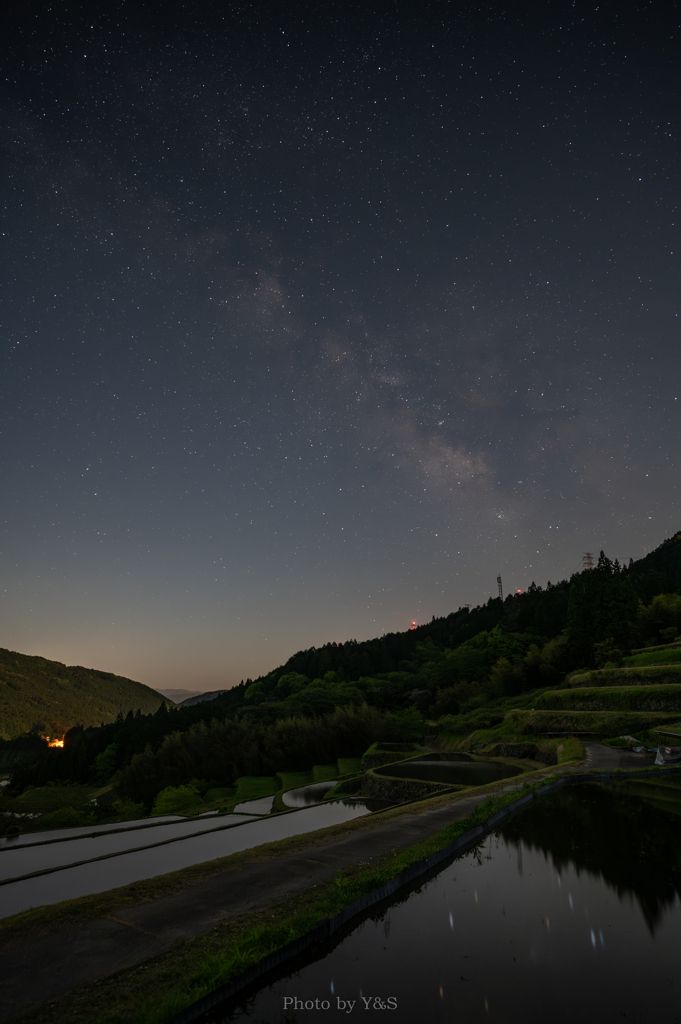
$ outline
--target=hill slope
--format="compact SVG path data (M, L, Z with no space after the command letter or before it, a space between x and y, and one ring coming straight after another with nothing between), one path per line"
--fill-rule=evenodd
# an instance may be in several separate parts
M124 715L139 708L145 714L154 713L165 699L159 693L138 682L109 673L77 666L69 666L37 656L29 656L0 648L0 737L8 739L33 730L50 735L61 735L76 724L97 725L114 721L119 712Z
M360 642L328 643L321 647L298 651L283 664L256 682L278 679L283 673L300 673L310 679L324 676L327 671L335 671L341 680L355 680L362 676L399 670L414 658L418 645L428 638L437 645L453 649L498 626L505 632L517 632L550 639L569 626L569 603L573 584L589 579L589 573L581 572L556 584L548 583L545 589L532 583L526 592L508 595L504 601L492 597L483 605L470 610L465 605L456 611L410 630ZM621 577L630 583L634 597L648 603L656 594L681 592L681 530L643 558L629 563Z
M249 679L228 690L193 697L169 712L160 702L160 695L128 680L0 652L0 682L3 654L29 665L63 687L65 673L81 673L96 681L107 680L106 697L114 694L113 683L151 694L155 713L112 722L114 711L146 706L137 696L111 709L106 726L98 728L104 708L89 716L82 712L75 721L98 723L93 727L71 732L62 751L27 748L30 737L4 744L6 764L15 763L14 791L49 782L84 781L101 776L100 755L111 773L122 769L142 782L148 797L152 786L178 785L193 779L213 786L233 783L224 780L281 766L289 757L291 771L301 762L299 735L317 735L319 722L337 719L340 728L353 736L363 715L373 730L377 720L394 739L411 739L436 720L447 735L461 737L502 728L496 737L559 730L595 731L606 737L648 728L678 716L676 691L681 692L681 664L666 664L681 623L681 531L643 559L624 568L601 553L597 566L544 589L532 583L526 592L493 599L473 610L466 607L416 628L358 643L352 640L297 652L283 665L256 680ZM590 686L603 682L626 690L623 696L605 698L602 686L595 711L564 706L528 711L540 692L559 685L574 687L580 676ZM209 730L227 729L229 740L218 744L221 759L228 752L235 767L219 775L217 758L205 754ZM274 742L277 761L260 766L261 752ZM167 775L154 775L156 761L169 754ZM237 766L238 735L245 739ZM164 742L170 734L178 734L170 746ZM136 800L134 783L126 795Z

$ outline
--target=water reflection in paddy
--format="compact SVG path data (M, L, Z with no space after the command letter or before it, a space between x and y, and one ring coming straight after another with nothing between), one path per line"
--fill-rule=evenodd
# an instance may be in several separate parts
M486 785L492 782L516 776L522 773L522 769L509 765L491 762L428 760L421 759L414 761L404 762L377 769L376 774L401 778L416 779L453 785L474 786Z
M681 947L681 861L679 857L681 822L635 794L591 784L565 789L535 803L472 851L451 862L435 878L351 929L313 957L299 958L294 971L285 972L236 1006L223 1005L200 1019L206 1024L276 1024L346 1020L350 1000L362 1020L365 1000L377 1011L392 997L397 1005L388 1018L400 1024L422 1021L431 1024L523 1024L527 1021L586 1022L679 1020L678 952ZM328 1008L284 1012L285 999L328 1000Z
M259 815L264 815L268 814L272 811L274 803L274 796L268 796L257 798L237 804L234 809L235 813L239 813Z
M124 853L102 860L89 862L76 867L66 867L55 872L0 886L0 917L5 917L33 906L39 906L100 892L173 871L267 843L327 827L370 813L365 801L337 800L294 812L247 820L243 824L211 831L205 834L134 852ZM54 850L66 844L57 844L35 849ZM0 860L13 855L13 851L0 856ZM83 843L89 840L82 839L73 842Z
M15 847L68 840L83 836L90 836L103 834L107 832L144 829L166 823L184 822L188 820L186 816L176 815L169 815L143 818L100 825L93 825L24 833L16 836L0 837L0 851L11 849Z
M154 827L128 830L114 833L103 833L92 837L88 835L61 842L4 850L0 856L0 880L21 876L34 872L147 846L157 843L176 840L182 837L204 832L212 828L251 820L245 815L230 814L219 817L217 822L197 818L164 824Z
M338 780L320 782L311 784L286 791L282 796L283 803L292 808L299 807L304 807L320 802L324 797L325 793L336 786Z

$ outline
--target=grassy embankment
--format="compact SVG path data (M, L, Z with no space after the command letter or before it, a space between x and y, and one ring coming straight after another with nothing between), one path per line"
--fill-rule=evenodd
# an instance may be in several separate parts
M582 687L578 689L557 690L544 693L536 704L536 708L543 711L572 710L580 711L633 712L681 712L681 684L656 684L643 686Z
M670 643L655 645L649 647L634 649L632 649L632 655L645 654L655 652L681 649L681 638L678 638Z
M633 654L623 659L623 664L627 666L637 666L660 665L677 664L681 663L681 647L643 651Z
M570 675L566 679L565 684L566 688L581 688L585 686L630 686L639 683L652 685L665 683L681 685L681 664L649 664L625 665L620 667L597 669Z
M443 731L438 742L452 749L468 750L479 744L485 746L492 743L525 741L539 744L554 742L554 737L547 737L546 733L585 734L590 734L595 738L611 738L627 733L631 734L656 727L666 727L678 718L678 712L626 711L583 711L571 709L533 710L513 710L507 713L503 721L495 726L476 730L465 737ZM564 742L564 738L555 742Z
M565 707L561 707L561 692L570 694L570 698L577 702L589 691L584 689L577 691L545 691L547 701L555 701L560 707L548 709L513 709L507 712L502 720L490 725L484 724L465 733L443 727L437 738L438 746L445 750L474 751L480 753L497 743L524 743L536 745L539 753L548 755L563 745L563 751L556 755L558 763L570 759L568 753L573 737L580 734L600 741L625 734L637 734L657 727L673 729L679 717L678 711L636 711L627 709L636 706L635 700L647 699L650 687L638 687L638 692L628 698L629 687L613 688L610 696L603 696L602 709L588 711L569 706L565 697ZM600 696L608 692L598 687L594 692ZM551 736L546 733L560 733L565 735Z
M544 764L564 765L570 762L578 762L584 759L584 749L578 737L548 738L534 734L518 735L510 731L503 723L500 727L488 729L478 729L465 738L444 733L437 739L442 750L446 750L471 752L474 747L481 760L486 760L490 755L495 756L499 745L514 745L536 747L536 753L527 757L499 758L501 760L520 764L527 768L536 768L537 760L542 760Z
M566 687L603 686L631 686L639 682L649 685L658 683L681 684L681 646L676 644L637 650L629 656L624 658L621 666L604 668L587 672L583 671L567 675Z
M78 1020L102 1024L163 1024L174 1014L227 982L270 953L312 929L319 922L392 879L409 866L435 852L519 796L519 791L496 794L502 783L478 789L490 794L474 815L455 822L430 839L369 865L361 863L335 880L307 890L276 905L229 920L207 935L176 944L168 953L131 970L76 991L22 1018L28 1024L60 1024L65 1020ZM154 882L179 885L175 877L159 879L51 908L32 910L0 924L0 943L38 934L48 926L97 916L130 903L124 897L144 903L132 890L140 888L150 894ZM324 842L330 835L368 826L365 818L332 829L271 845L278 855L314 841ZM251 851L223 859L237 866L254 858ZM437 806L448 800L435 798L428 806ZM266 854L269 848L263 847L257 852ZM173 876L187 875L192 868ZM537 785L547 782L545 777L537 781ZM403 808L396 816L409 812Z

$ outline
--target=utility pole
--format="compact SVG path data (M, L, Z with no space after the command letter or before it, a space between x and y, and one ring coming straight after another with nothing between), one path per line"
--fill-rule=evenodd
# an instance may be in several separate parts
M586 552L583 555L582 564L583 570L592 570L594 567L594 558L592 553Z
M497 579L499 595L499 597L503 602L503 598L502 581L501 576L498 576Z

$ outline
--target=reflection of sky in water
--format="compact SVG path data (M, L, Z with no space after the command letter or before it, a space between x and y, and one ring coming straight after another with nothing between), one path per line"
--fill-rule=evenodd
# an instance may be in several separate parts
M0 838L0 851L7 849L44 842L75 838L82 835L100 834L114 830L139 829L167 822L185 821L187 817L179 815L161 816L110 823L104 825L86 826L70 828L49 830L40 832L27 833L17 836Z
M0 888L0 916L5 917L33 906L39 906L103 891L207 861L266 843L317 830L369 813L363 802L334 801L297 812L247 820L244 824L212 831L205 834L135 852L125 853L106 859L5 885ZM55 844L41 849L54 849L66 844ZM0 865L5 856L13 856L14 852L0 855ZM80 839L76 843L86 843L95 841Z
M654 938L638 903L627 895L622 897L602 879L569 865L559 874L552 860L539 850L491 836L477 850L452 863L422 889L389 908L380 920L364 920L329 955L262 990L248 1005L248 1012L216 1009L206 1021L239 1024L330 1021L348 1018L348 1001L356 1001L352 1013L364 1012L362 999L396 997L397 1007L388 1018L398 1024L467 1024L594 1021L649 1021L661 1014L670 1021L679 1019L678 996L672 981L678 976L678 951L681 947L681 910L678 901L660 919ZM283 998L328 999L328 1011L283 1012Z
M322 800L325 794L337 784L338 780L334 780L315 783L289 790L282 795L282 800L287 807L303 807L312 805Z
M97 857L152 845L203 832L215 827L249 821L245 815L229 814L220 817L218 821L195 818L144 828L112 833L102 833L93 838L88 835L59 842L7 850L0 853L0 879L12 878L53 867L72 864Z
M269 814L273 808L274 796L267 796L246 801L236 805L234 809L235 813L256 814Z

